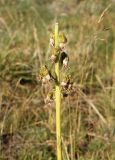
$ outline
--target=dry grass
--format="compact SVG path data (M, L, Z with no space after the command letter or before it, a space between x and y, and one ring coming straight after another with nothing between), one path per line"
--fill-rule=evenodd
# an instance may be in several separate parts
M2 0L0 2L0 160L55 160L56 147L55 124L55 109L53 104L50 106L45 105L44 100L49 86L43 88L37 79L40 65L44 64L44 60L49 63L50 48L49 45L49 31L51 30L56 17L59 19L60 27L67 35L69 41L67 50L70 55L70 67L69 71L72 73L75 84L74 85L74 90L69 97L64 98L62 108L62 132L63 160L115 160L115 153L115 85L115 51L114 47L115 25L114 17L115 11L115 3L109 0L79 0L55 1L51 0L38 2L37 0L14 0L10 1Z

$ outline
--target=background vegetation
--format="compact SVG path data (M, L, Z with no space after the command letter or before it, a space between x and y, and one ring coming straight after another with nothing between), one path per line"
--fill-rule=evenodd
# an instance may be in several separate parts
M38 80L38 74L40 65L47 61L48 65L50 58L49 35L50 31L53 29L55 20L58 19L60 26L60 30L64 31L68 38L68 45L67 49L70 59L70 72L72 73L75 84L74 85L74 91L70 96L63 99L62 110L62 138L63 154L64 160L115 160L115 50L114 46L115 26L115 4L114 0L49 0L0 0L0 160L55 160L56 158L55 111L54 104L46 105L44 101L49 86L44 88Z

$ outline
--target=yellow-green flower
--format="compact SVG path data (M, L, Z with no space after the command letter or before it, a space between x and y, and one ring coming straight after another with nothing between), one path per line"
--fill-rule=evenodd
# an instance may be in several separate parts
M40 72L40 78L42 81L44 83L51 80L51 75L46 65L45 65L41 67Z
M54 63L57 61L58 56L60 53L60 48L53 48L52 50L52 54L50 58L53 64Z
M67 43L67 39L64 33L60 33L59 36L59 43Z
M67 67L69 62L69 58L67 54L68 53L62 52L61 55L60 59L61 65L64 65L62 66L66 68Z
M64 48L67 42L67 39L64 33L60 33L59 36L59 46L61 49L65 49Z
M72 85L71 75L67 74L69 75L65 75L61 83L62 88L66 88L64 89L70 88L71 83Z
M64 33L59 33L59 40L58 38L59 42L59 46L62 50L64 48L66 43L67 43L67 39ZM53 31L50 35L50 44L53 48L55 45L55 41L54 36L55 38Z

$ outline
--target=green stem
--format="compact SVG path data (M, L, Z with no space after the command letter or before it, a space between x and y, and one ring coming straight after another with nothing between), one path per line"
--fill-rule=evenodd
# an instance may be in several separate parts
M59 57L58 55L58 59L55 65L55 72L57 80L57 82L55 88L55 94L56 110L56 128L57 144L57 160L62 160L62 154L61 139L61 97L60 82L60 66ZM56 23L55 26L55 48L58 48L59 44L58 39L58 23Z

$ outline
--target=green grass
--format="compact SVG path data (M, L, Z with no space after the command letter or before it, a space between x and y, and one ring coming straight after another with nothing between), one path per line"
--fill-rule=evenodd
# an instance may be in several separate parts
M60 29L67 34L68 40L67 52L69 53L70 61L69 66L75 83L74 86L74 91L70 96L63 99L62 102L62 137L63 159L66 160L115 160L115 84L115 47L115 23L114 19L115 11L115 3L110 0L80 0L76 1L72 0L62 1L63 0L57 1L17 0L8 1L2 0L0 2L0 160L56 160L56 141L55 110L54 103L50 106L45 105L44 100L50 87L43 88L38 80L39 67L46 62L49 63L50 54L49 39L49 33L53 28L56 17L58 18Z

